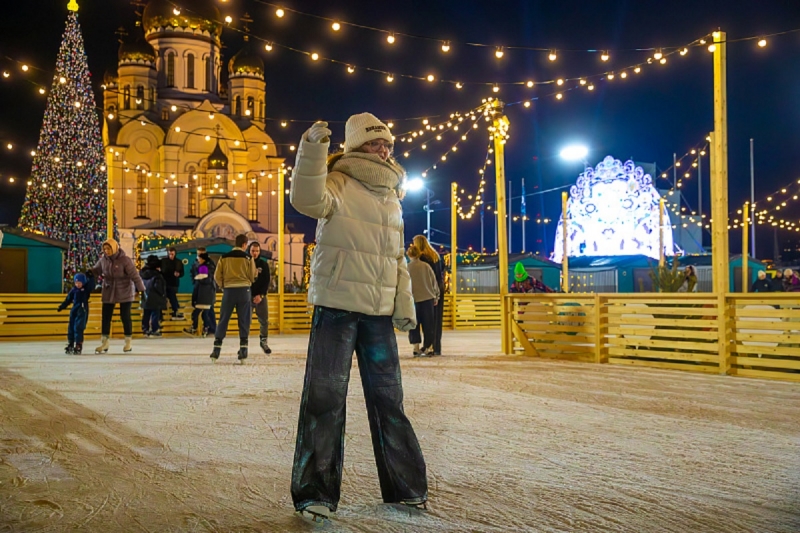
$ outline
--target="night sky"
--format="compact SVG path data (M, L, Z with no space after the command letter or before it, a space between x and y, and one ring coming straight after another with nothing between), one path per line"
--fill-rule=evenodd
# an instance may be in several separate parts
M334 33L329 22L289 12L282 20L274 16L275 8L255 0L217 0L222 12L236 21L247 11L254 20L250 29L255 36L357 65L357 73L348 76L343 66L322 62L279 48L269 54L258 45L266 65L267 115L276 119L332 121L335 142L343 141L344 120L353 113L368 111L395 123L395 131L419 129L422 121L401 119L444 115L477 107L484 97L497 96L509 103L540 96L529 110L517 105L506 108L512 127L507 149L507 176L517 197L524 177L528 194L573 183L583 165L562 161L557 155L563 146L577 141L590 147L589 163L595 165L606 155L670 167L674 151L680 155L699 143L713 127L711 53L695 47L686 57L671 56L667 64L647 66L641 74L598 84L596 91L572 90L560 102L551 96L552 88L505 87L495 96L488 87L469 86L457 91L452 85L400 79L391 84L363 67L424 76L432 72L438 79L495 82L588 76L642 62L653 52L624 51L637 48L681 46L721 27L731 40L800 28L800 2L788 0L744 1L536 1L382 2L368 1L330 2L289 0L281 5L313 14L393 31L435 38L431 41L400 36L394 45L388 45L383 34L348 26ZM728 44L729 160L731 211L749 198L749 138L755 138L756 200L798 179L800 106L800 32L771 38L764 49L753 41ZM66 18L66 0L37 0L5 6L7 24L0 40L0 62L13 76L0 80L0 141L0 224L15 224L24 198L24 182L31 169L29 152L37 143L45 100L24 77L49 86ZM117 27L133 30L136 17L128 0L79 0L80 16L91 71L99 94L103 73L117 62ZM449 182L456 181L468 191L476 191L488 139L482 129L428 177L428 183L442 203L433 215L434 241L449 243ZM527 198L528 216L558 218L560 211L559 191ZM425 225L424 193L406 199L406 238L422 232ZM418 175L452 143L429 143L429 150L400 161L412 175ZM554 226L528 224L527 250L551 253ZM266 131L279 143L296 142L310 122L292 123L287 129L269 121ZM480 223L476 217L459 225L459 247L480 246ZM502 61L494 58L495 45L561 49L557 62L548 61L546 52L506 50ZM242 34L227 29L223 34L225 61L242 47ZM773 231L763 226L758 233L758 255L773 256ZM312 238L314 223L290 210L286 220ZM29 63L46 71L23 74L5 56ZM688 204L697 206L696 177L685 182ZM494 251L493 215L487 213L486 247ZM800 220L800 201L794 201L783 212L786 219ZM599 54L566 50L611 49L611 61L603 64ZM740 252L740 231L731 231L731 253ZM514 252L522 248L520 223L514 227ZM708 165L705 160L705 212L709 212ZM452 40L452 49L447 55L440 50L441 40ZM782 241L796 235L781 230L777 235ZM193 0L174 0L190 10ZM485 43L491 47L469 47L464 42ZM493 203L493 187L487 188L486 200ZM18 147L10 153L5 147L9 141ZM519 200L512 211L519 215Z

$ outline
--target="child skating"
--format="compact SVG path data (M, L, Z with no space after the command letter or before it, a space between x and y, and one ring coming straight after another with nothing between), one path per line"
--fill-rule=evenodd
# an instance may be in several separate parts
M187 335L194 336L198 333L199 318L202 316L203 324L202 337L215 333L215 326L212 321L211 316L211 311L216 299L216 286L214 280L215 266L207 253L203 252L197 255L198 265L192 267L194 288L192 295L192 303L193 311L191 316L192 322L192 326L183 330Z
M72 303L72 308L70 312L68 328L68 344L65 349L65 353L80 355L82 351L84 336L84 332L87 324L89 311L89 302L91 294L95 287L93 274L88 276L82 273L79 273L74 276L74 286L67 295L64 301L58 307L59 313L68 307Z
M167 294L167 283L164 276L161 271L162 263L154 254L147 257L146 265L142 270L140 274L145 286L145 292L143 302L142 325L143 335L146 337L162 337L160 321L161 312L167 308L168 295Z

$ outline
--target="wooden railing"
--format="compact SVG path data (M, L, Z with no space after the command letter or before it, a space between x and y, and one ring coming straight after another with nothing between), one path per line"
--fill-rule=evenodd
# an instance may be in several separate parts
M590 362L629 365L787 380L800 381L800 294L789 293L712 295L680 294L509 295L509 308L512 312L509 335L513 352L527 355Z
M63 300L65 295L53 294L0 294L0 341L62 340L66 338L69 309L57 313L58 306ZM500 327L500 295L457 295L455 321L453 313L452 295L446 295L444 302L444 328L473 329ZM310 330L313 308L307 301L307 294L285 294L283 306L283 333L305 333ZM161 325L164 335L181 334L183 329L189 326L191 311L189 294L178 294L178 300L186 319L178 321L165 320ZM85 334L86 338L98 338L101 331L101 307L100 294L92 295L89 317ZM270 334L279 333L279 296L271 293L268 297ZM134 336L141 336L141 310L138 303L133 303L132 314ZM122 336L122 327L117 311L112 321L112 336ZM251 331L258 332L258 322L254 315ZM218 295L217 310L218 315L221 295ZM236 324L235 312L232 322Z

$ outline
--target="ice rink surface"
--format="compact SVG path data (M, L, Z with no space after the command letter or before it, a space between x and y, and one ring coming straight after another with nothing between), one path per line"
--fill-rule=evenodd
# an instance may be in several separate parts
M85 356L64 356L62 343L0 343L0 532L269 532L276 531L423 532L771 532L800 532L800 384L781 382L499 356L499 331L445 332L445 357L412 360L409 347L400 336L406 409L418 435L428 465L430 510L424 513L382 505L357 369L351 376L342 500L334 520L320 527L293 515L289 484L308 336L273 337L273 356L256 353L257 338L251 339L251 357L245 366L235 365L235 342L228 341L219 364L210 364L211 339L170 338L134 341L134 352L123 355L121 339L114 339L109 354L93 355L97 340L86 343Z

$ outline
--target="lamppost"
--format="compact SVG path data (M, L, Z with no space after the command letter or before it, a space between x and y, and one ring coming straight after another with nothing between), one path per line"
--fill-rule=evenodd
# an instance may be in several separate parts
M434 195L433 191L425 185L425 183L420 177L415 177L405 181L404 188L409 192L416 192L424 188L426 192L426 203L423 209L426 211L427 223L426 236L430 242L431 238L431 214L433 211L430 206L441 203L437 200L432 202Z

